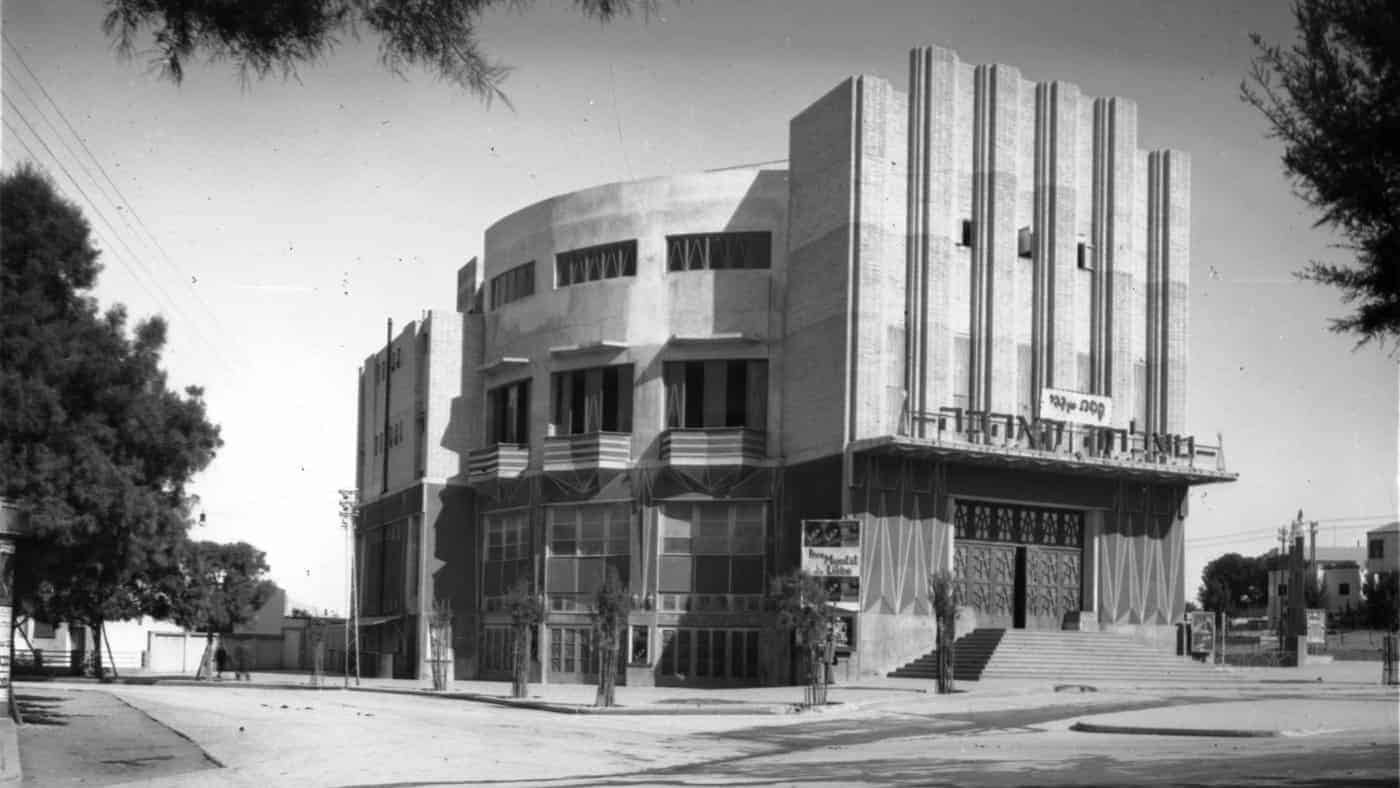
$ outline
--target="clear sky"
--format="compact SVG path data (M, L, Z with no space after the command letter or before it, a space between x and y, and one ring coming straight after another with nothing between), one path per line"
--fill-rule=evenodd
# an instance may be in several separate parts
M905 88L908 49L928 43L954 48L966 62L1014 64L1026 78L1070 80L1092 95L1121 95L1139 102L1140 146L1188 150L1194 159L1189 427L1207 443L1220 431L1236 484L1196 489L1188 527L1187 595L1193 595L1203 563L1224 551L1263 552L1299 508L1322 525L1320 544L1350 545L1396 510L1399 373L1395 357L1327 332L1327 319L1343 311L1336 292L1290 277L1308 258L1335 255L1281 175L1278 143L1264 139L1265 123L1237 98L1250 53L1249 31L1280 41L1293 39L1287 2L765 2L664 2L659 15L605 26L580 19L563 0L488 16L481 35L489 51L517 68L505 86L515 109L484 104L421 72L394 77L378 67L374 40L346 41L324 64L302 68L298 78L241 85L230 63L191 66L181 87L159 80L143 59L120 61L100 32L104 6L96 0L11 0L4 4L4 119L4 166L33 155L92 219L107 266L98 293L103 302L124 301L135 315L165 313L172 325L166 363L175 384L201 384L227 445L195 486L208 520L197 537L248 541L267 551L274 577L293 598L318 608L344 609L345 539L337 515L337 489L354 485L356 366L382 343L386 316L401 324L428 307L453 307L456 267L480 252L484 228L506 213L553 194L606 182L786 158L788 120L847 75L875 73ZM121 193L117 196L94 165L77 166L84 152L15 56L17 50ZM57 165L57 157L89 195L90 207Z

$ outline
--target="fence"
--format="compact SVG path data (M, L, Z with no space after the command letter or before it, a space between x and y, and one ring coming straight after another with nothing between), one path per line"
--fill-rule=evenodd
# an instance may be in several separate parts
M32 649L15 648L11 671L19 675L82 675L92 654L84 650ZM145 651L109 651L104 650L101 655L102 667L107 671L137 671L145 668L147 655Z

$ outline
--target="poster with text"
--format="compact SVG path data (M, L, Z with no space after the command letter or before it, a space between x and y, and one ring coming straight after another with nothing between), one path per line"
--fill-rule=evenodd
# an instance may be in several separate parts
M803 520L802 525L801 567L804 571L822 581L826 587L832 601L843 606L859 604L861 548L859 520Z

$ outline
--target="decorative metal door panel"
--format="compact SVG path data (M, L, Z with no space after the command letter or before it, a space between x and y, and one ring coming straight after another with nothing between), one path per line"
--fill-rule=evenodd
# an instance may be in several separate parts
M954 575L963 581L964 603L978 611L979 625L1007 625L1014 613L1016 562L1017 545L987 542L961 541L955 544L954 561Z
M1033 628L1059 628L1066 613L1081 610L1081 549L1033 545L1027 547L1026 566L1026 607L1027 625Z

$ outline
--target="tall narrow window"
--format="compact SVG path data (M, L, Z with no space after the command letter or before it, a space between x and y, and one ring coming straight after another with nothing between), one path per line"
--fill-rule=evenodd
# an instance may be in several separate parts
M569 435L601 431L618 432L630 432L632 425L632 404L633 366L629 364L554 373L552 381L553 389L551 422L554 435Z
M490 305L493 310L503 305L533 294L535 282L534 261L530 261L493 277L490 284Z
M767 427L767 360L746 360L666 362L663 369L665 383L667 428L745 427L762 431Z
M487 398L487 407L489 419L487 434L490 443L529 443L530 379L528 379L497 387L488 391Z

